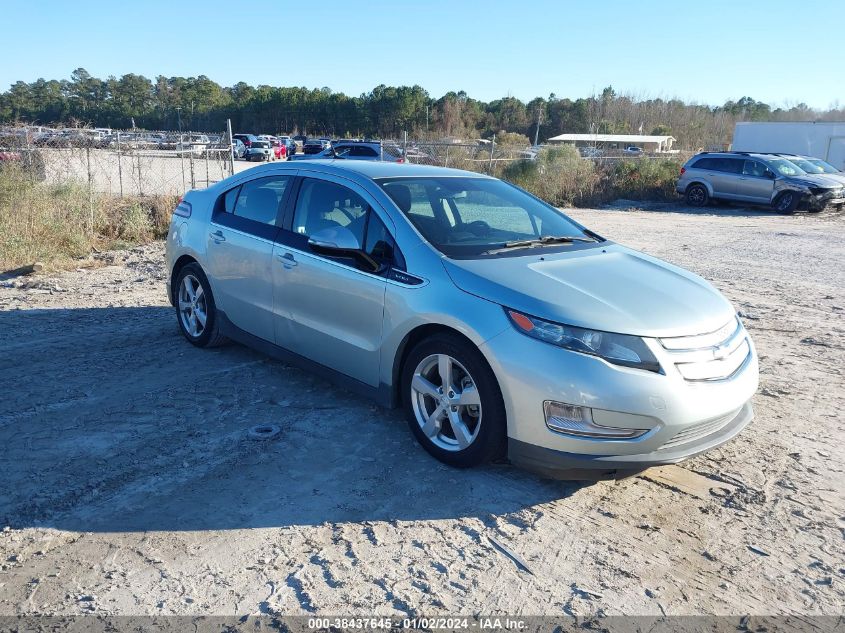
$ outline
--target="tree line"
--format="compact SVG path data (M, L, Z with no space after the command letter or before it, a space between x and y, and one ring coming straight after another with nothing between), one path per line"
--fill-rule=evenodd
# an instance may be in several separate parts
M542 141L559 133L636 133L673 135L681 147L692 149L728 144L737 121L790 120L842 120L845 110L838 106L821 112L804 104L775 108L746 96L719 106L686 103L677 99L645 98L618 94L609 86L599 94L575 99L557 97L554 93L525 102L510 96L488 102L472 99L465 91L449 92L436 99L420 86L380 86L356 97L323 88L252 86L242 82L226 88L205 76L148 78L134 73L100 79L78 67L69 79L18 81L0 96L0 123L23 123L47 125L77 124L124 129L222 131L228 118L237 132L298 133L317 135L399 138L405 131L413 138L486 138L506 132L513 138Z

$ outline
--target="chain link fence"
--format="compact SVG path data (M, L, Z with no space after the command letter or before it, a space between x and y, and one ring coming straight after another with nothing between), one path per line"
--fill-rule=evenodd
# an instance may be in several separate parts
M233 163L229 140L226 134L199 134L187 132L152 132L87 130L49 130L24 128L0 131L0 164L15 162L21 164L34 179L56 185L73 183L88 186L92 192L120 196L180 195L190 189L207 187L233 174Z

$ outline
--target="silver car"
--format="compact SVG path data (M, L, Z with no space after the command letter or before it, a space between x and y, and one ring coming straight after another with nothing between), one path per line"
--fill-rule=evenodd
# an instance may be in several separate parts
M683 167L676 185L677 192L685 196L687 203L693 206L705 206L712 200L734 201L769 206L780 213L792 213L801 206L812 212L819 212L829 205L839 205L845 202L845 188L842 183L823 175L809 174L794 163L777 155L745 152L704 152L692 157Z
M267 165L239 173L204 190L188 192L175 210L167 241L168 293L184 336L197 347L209 347L229 338L315 371L391 407L402 406L414 436L436 459L462 468L507 455L512 462L548 475L566 478L612 478L685 459L730 440L753 419L751 399L758 386L758 363L754 346L731 304L706 281L684 270L615 243L579 225L557 209L505 182L474 173L435 167L368 161L318 161Z

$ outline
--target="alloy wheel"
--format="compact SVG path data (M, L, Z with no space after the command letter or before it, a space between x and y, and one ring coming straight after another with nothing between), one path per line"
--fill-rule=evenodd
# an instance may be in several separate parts
M193 338L201 336L205 329L208 317L207 300L200 281L193 274L188 274L183 277L179 290L178 299L178 305L180 320L185 331Z
M460 362L446 354L434 354L423 359L415 369L411 382L412 405L416 420L425 435L437 446L445 450L456 452L468 448L478 436L482 420L481 400L474 379Z

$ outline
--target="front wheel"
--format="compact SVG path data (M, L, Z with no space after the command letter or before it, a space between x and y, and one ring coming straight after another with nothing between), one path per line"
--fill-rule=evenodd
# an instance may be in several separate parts
M706 188L700 184L694 184L687 189L686 196L686 201L690 206L699 207L703 207L707 205L709 201L709 194Z
M785 191L776 198L773 205L776 211L783 214L790 214L794 212L798 205L801 197L795 192L791 191Z
M426 451L442 462L457 467L471 467L503 455L506 441L506 416L502 396L496 378L480 351L470 343L454 335L438 335L420 342L410 353L403 368L401 384L404 408L411 431Z

